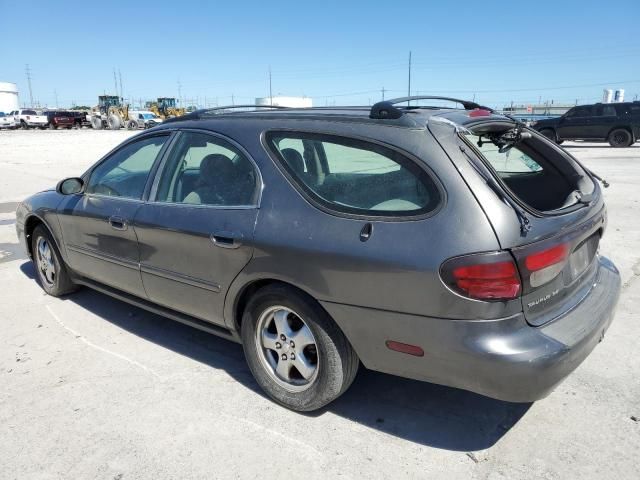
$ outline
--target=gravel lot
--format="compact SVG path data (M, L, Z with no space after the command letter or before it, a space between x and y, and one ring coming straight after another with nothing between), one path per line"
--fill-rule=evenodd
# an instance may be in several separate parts
M138 309L87 289L62 300L45 296L35 281L33 266L18 247L14 229L16 201L54 184L63 177L80 174L103 154L129 136L131 132L74 130L66 131L0 131L0 386L0 478L102 478L106 479L173 478L271 478L288 475L292 478L482 478L497 479L640 478L640 358L638 354L640 294L640 146L616 150L602 144L573 143L565 146L612 184L606 191L610 224L601 249L616 262L622 273L624 286L616 317L602 345L549 397L532 405L508 404L454 389L363 371L347 394L318 414L302 415L280 408L262 395L245 365L241 347Z

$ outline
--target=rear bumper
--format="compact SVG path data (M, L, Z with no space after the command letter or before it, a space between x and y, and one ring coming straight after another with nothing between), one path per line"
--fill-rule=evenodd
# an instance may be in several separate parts
M461 388L502 400L516 402L530 402L545 397L586 358L602 338L613 318L620 292L620 277L616 268L607 258L599 257L596 281L589 295L571 311L541 327L530 327L522 314L496 320L474 321L431 318L322 302L324 307L332 316L345 333L365 366L371 369L404 377ZM422 347L425 353L424 357L417 357L389 350L384 343L387 339Z

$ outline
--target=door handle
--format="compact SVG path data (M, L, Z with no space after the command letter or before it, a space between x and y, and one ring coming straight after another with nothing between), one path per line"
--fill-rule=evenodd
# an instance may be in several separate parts
M126 220L119 216L111 216L108 220L112 228L123 231L128 229L127 228L127 224Z
M218 247L224 248L235 249L242 245L242 234L234 232L220 232L211 234L210 238L214 245Z

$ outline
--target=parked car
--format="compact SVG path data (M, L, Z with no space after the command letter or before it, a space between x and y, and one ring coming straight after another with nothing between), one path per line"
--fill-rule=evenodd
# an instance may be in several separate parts
M597 252L608 221L603 196L595 177L566 151L518 122L471 102L459 101L465 109L416 106L434 97L411 97L411 107L398 107L407 98L366 107L322 109L268 109L260 111L203 110L170 120L130 138L103 157L82 176L61 181L56 188L28 197L17 209L16 233L35 265L38 280L49 295L62 296L83 285L192 326L241 343L255 380L274 401L301 412L318 409L341 395L353 381L360 362L369 369L461 388L507 401L528 402L544 397L583 361L601 339L612 320L620 289L620 276L612 262Z
M54 129L63 128L69 129L73 128L75 118L73 113L64 111L57 110L53 111L48 111L45 113L47 117L48 121L48 125L50 129Z
M22 109L11 112L11 114L14 118L15 123L23 129L27 129L35 127L42 129L46 128L48 124L48 120L47 116L32 109Z
M14 118L10 115L6 115L4 112L0 112L0 129L12 129L16 128L16 124Z
M131 124L129 128L141 128L145 129L154 127L158 125L163 122L162 118L150 111L143 111L129 110L129 121Z
M560 144L566 140L606 141L613 147L627 147L632 145L638 138L640 134L640 101L604 104L582 105L574 107L561 116L537 121L531 126L550 139Z
M71 110L65 113L69 114L73 119L73 126L79 129L83 127L91 127L91 122L87 112L83 111Z

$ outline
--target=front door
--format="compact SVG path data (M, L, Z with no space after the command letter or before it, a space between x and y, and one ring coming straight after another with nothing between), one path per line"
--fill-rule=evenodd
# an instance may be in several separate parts
M164 161L148 202L141 207L135 216L135 227L140 249L140 265L144 286L150 300L168 307L217 324L224 324L223 313L225 295L231 282L249 261L253 252L253 236L258 210L258 200L261 182L258 170L247 154L240 147L229 140L216 135L199 131L184 131L179 134Z
M168 138L168 133L138 139L128 143L104 159L85 176L85 187L83 193L66 197L59 209L59 217L69 264L74 271L83 276L141 297L145 297L138 264L139 258L137 238L131 222L141 205L144 192L152 168Z
M592 111L593 107L589 106L578 106L567 112L560 120L557 130L559 139L587 139L593 137L592 126L593 118Z

